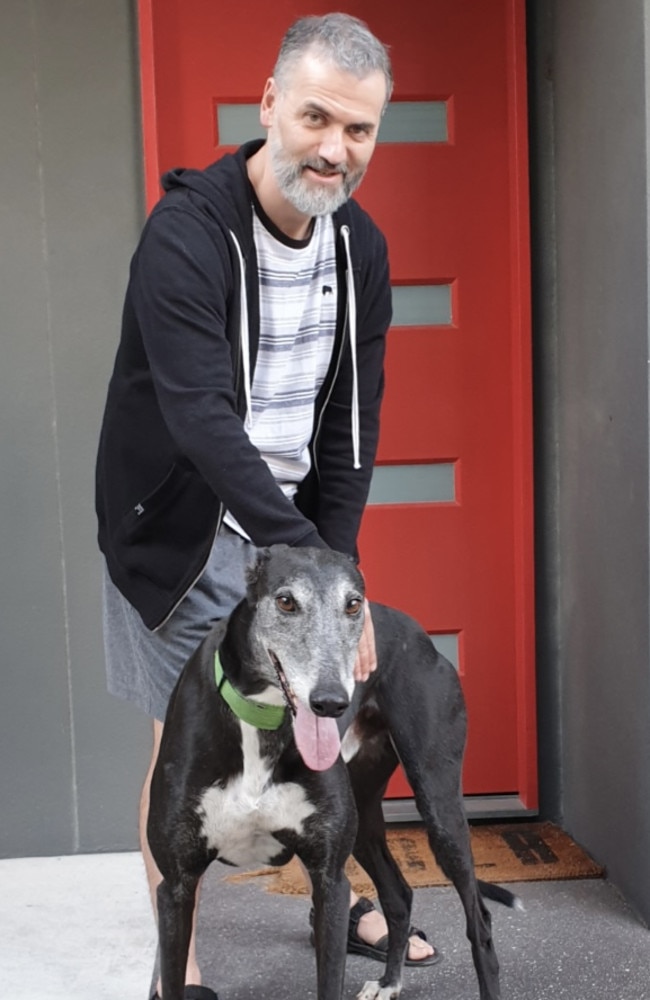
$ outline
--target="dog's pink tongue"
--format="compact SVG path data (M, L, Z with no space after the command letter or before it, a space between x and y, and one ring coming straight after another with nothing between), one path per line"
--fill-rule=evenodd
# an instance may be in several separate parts
M298 701L296 713L293 723L295 740L304 763L311 769L317 771L322 771L332 766L337 758L340 750L340 739L336 721L332 718L325 718L317 716Z

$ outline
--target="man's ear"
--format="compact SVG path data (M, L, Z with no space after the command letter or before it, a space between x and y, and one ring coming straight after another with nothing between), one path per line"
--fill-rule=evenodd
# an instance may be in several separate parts
M274 80L271 76L266 82L260 104L260 122L263 127L268 128L272 123L273 113L277 98L277 88Z

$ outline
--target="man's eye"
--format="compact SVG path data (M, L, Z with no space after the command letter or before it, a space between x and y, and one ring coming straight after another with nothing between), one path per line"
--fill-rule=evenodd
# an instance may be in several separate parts
M358 598L353 598L348 601L346 608L346 614L350 616L354 616L358 615L362 608L363 604L362 600Z
M297 605L292 595L279 595L276 599L276 605L283 613L294 613L297 609Z

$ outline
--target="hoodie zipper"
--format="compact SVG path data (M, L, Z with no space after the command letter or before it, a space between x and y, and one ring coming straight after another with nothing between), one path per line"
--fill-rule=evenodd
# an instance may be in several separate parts
M346 305L343 323L343 333L336 363L336 367L330 382L330 387L320 409L313 437L312 460L315 474L319 480L320 476L318 465L316 444L321 430L324 413L331 397L340 369L345 346L345 335L347 330L350 336L351 346L351 358L353 369L352 424L353 466L356 470L361 468L360 459L357 358L356 349L356 295L354 287L354 278L349 240L350 230L347 225L343 225L340 230L346 253Z
M240 270L240 314L239 347L238 355L241 359L246 407L244 426L249 432L252 424L252 396L250 362L250 341L248 315L248 304L246 292L246 263L239 243L233 231L229 230L237 254Z
M360 427L357 356L357 325L356 292L354 285L354 277L350 244L350 228L346 224L340 228L345 248L347 264L346 272L347 296L346 315L349 327L353 384L352 388L351 411L351 427L353 458L353 469L360 469Z

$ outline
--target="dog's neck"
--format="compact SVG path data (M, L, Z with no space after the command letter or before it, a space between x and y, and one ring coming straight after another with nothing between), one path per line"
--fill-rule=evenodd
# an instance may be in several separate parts
M224 674L238 692L244 697L284 707L282 691L277 674L271 662L269 654L262 644L255 640L254 620L256 611L255 606L244 600L235 609L229 619L225 635L219 647L219 655Z
M270 704L246 697L237 690L224 674L218 650L216 650L214 664L217 689L236 717L258 729L274 731L280 728L286 719L287 707L275 704Z
M246 601L242 601L231 614L225 634L219 648L220 659L224 674L239 692L246 697L253 697L259 694L269 686L270 678L262 673L258 666L259 652L254 649L250 639L251 629L254 613Z

